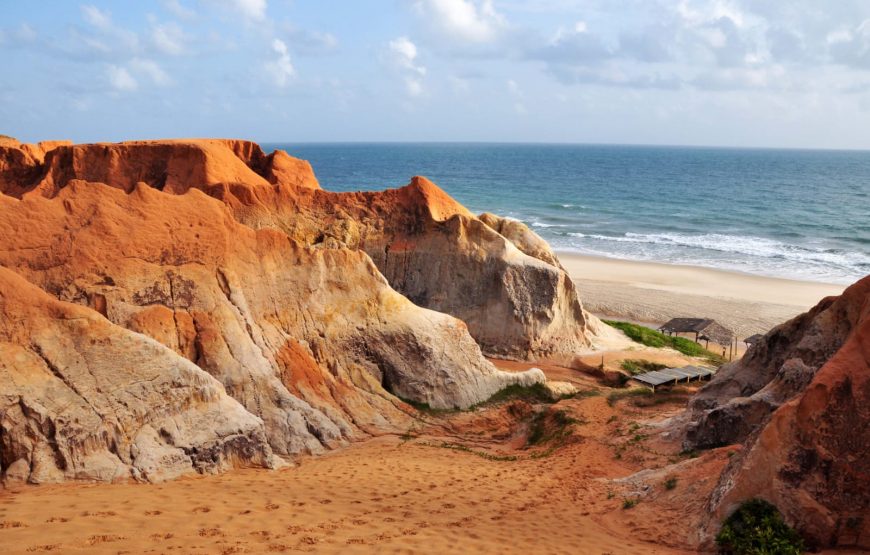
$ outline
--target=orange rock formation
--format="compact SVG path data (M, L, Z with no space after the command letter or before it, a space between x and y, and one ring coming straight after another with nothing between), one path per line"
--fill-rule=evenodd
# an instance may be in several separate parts
M478 219L427 179L418 177L405 187L380 193L332 194L321 189L309 165L280 151L267 155L247 141L177 140L85 145L0 143L0 309L6 320L0 328L0 347L14 354L0 365L7 378L0 383L0 470L5 480L56 481L67 479L163 479L191 471L216 471L231 465L281 465L275 455L320 451L381 430L405 430L410 423L404 398L438 407L468 407L512 383L530 384L544 379L542 372L502 373L482 357L483 352L521 358L572 353L590 347L598 321L583 312L572 283L544 243L521 224L499 233L499 218Z
M856 546L870 548L870 389L870 276L849 287L842 296L823 299L814 309L774 329L740 361L722 368L714 379L691 404L693 421L688 428L687 447L709 447L739 442L745 445L724 471L709 503L709 516L702 540L710 542L721 521L747 499L760 496L777 506L813 547Z

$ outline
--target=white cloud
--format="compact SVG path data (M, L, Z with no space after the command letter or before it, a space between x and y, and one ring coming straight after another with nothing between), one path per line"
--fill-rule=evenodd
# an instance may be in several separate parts
M108 12L104 12L92 5L82 5L81 8L82 14L86 22L95 27L102 30L109 30L112 25L111 18Z
M405 80L406 91L409 96L416 97L421 96L423 92L423 84L420 78L411 77L407 77Z
M38 37L36 31L26 23L21 23L16 29L7 31L3 29L0 29L0 45L11 43L15 46L23 46L29 43L33 43Z
M131 69L138 75L145 75L156 85L163 86L170 84L171 80L167 73L153 60L135 58L129 64Z
M847 29L841 29L834 31L830 32L826 37L826 42L829 44L847 43L852 41L853 36L851 32Z
M418 14L438 31L453 41L475 43L486 43L495 40L502 29L506 28L506 19L496 11L492 0L416 0L414 5Z
M108 11L103 11L92 5L82 5L81 10L84 20L95 29L81 34L77 37L88 49L105 54L116 54L123 50L132 51L139 47L138 34L115 25Z
M171 22L166 23L157 24L152 27L151 41L158 50L166 54L173 55L179 55L185 52L186 46L186 37L181 27L177 23Z
M404 79L405 89L408 95L412 97L419 97L424 93L423 78L427 72L426 68L417 62L418 54L418 50L415 44L407 37L402 36L392 40L388 44L389 57L392 65L399 71L404 74Z
M418 51L416 45L408 38L403 36L389 41L389 48L393 62L401 69L405 69L418 74L422 76L426 74L426 68L417 64Z
M339 42L336 36L330 33L299 28L289 23L285 23L280 26L280 33L286 38L290 48L297 53L303 53L311 55L319 55L331 53L338 49Z
M274 39L271 46L273 51L278 54L278 58L265 63L265 68L269 76L278 87L285 87L288 83L295 75L295 69L292 64L286 44L281 39Z
M267 0L218 0L225 4L230 8L238 12L247 19L253 21L262 21L266 18Z
M135 91L138 87L138 83L129 72L126 68L113 65L110 65L107 70L107 74L110 86L117 91Z
M164 0L163 2L165 9L180 19L191 19L195 14L194 10L186 7L178 0Z

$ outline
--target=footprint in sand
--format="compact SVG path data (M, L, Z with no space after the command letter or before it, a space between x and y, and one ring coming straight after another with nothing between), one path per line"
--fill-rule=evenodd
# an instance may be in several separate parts
M21 528L28 527L24 523L17 521L0 521L0 529L17 528Z
M207 513L211 511L211 508L206 506L198 506L200 507L195 507L192 512L199 513Z
M276 510L280 508L280 505L273 503L269 503L265 506L266 510Z
M218 528L203 528L198 531L198 535L201 537L222 537L226 534Z
M158 533L152 534L151 533L150 538L155 541L168 540L174 537L173 533L166 532L168 533Z
M302 532L309 532L313 531L313 529L301 526L295 525L288 525L286 529L293 535L298 534Z
M60 544L48 544L44 545L38 545L27 548L27 552L47 552L59 550L61 546Z
M98 535L93 535L86 541L86 545L91 546L103 543L108 543L123 540L128 538L118 535L104 534Z
M291 550L291 547L283 544L268 544L267 548L269 552L285 552Z
M145 514L147 516L154 516L161 515L162 513L162 511L158 510L149 510L151 511L146 511Z
M69 522L70 518L60 517L52 517L44 521L47 523L62 522L60 523Z

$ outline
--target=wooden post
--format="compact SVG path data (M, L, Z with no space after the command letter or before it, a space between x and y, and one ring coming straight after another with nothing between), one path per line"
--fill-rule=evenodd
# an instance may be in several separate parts
M730 339L729 344L729 361L733 360L734 346L734 341Z

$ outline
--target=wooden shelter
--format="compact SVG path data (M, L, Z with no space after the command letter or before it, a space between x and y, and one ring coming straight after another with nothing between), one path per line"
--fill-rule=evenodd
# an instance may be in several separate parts
M730 345L734 338L735 334L712 319L700 318L674 318L660 327L659 331L671 335L683 333L694 333L696 342L703 340L709 343L711 340L723 346Z

